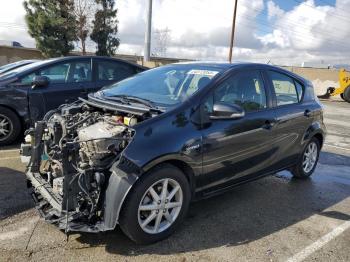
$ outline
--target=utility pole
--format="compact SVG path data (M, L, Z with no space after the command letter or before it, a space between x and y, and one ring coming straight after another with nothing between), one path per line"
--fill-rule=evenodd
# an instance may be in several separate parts
M151 36L152 18L152 0L147 0L147 9L146 28L145 36L144 55L144 60L145 62L150 61L150 57L151 41Z
M228 59L231 64L232 61L233 47L234 43L235 29L236 20L237 6L238 0L235 0L234 10L232 26L231 37L230 44L229 55L229 59Z

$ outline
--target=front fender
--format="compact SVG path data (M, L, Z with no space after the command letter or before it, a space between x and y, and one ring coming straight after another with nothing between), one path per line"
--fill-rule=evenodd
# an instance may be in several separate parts
M105 230L113 230L118 222L121 210L124 202L128 194L133 186L139 178L141 176L154 167L159 164L168 161L181 161L181 162L189 165L193 172L193 175L198 175L201 171L201 164L194 168L195 163L192 164L194 165L190 165L190 158L183 155L175 154L168 154L153 160L148 163L141 169L138 167L124 156L121 157L120 161L116 162L110 169L111 173L105 195L105 205L104 222ZM190 177L190 184L194 183L193 179L194 178Z
M104 220L105 230L113 230L118 222L120 212L124 201L130 190L138 178L137 172L126 173L120 165L120 161L118 161L110 169L111 173L108 184L105 194L105 203Z

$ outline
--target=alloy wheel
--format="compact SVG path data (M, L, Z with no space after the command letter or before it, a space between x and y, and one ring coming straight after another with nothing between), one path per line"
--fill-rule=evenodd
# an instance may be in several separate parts
M183 202L183 192L181 187L179 183L174 180L169 178L165 178L158 181L148 188L146 192L143 196L140 202L138 209L138 222L142 230L147 233L152 234L157 234L162 232L169 228L175 221L179 214L181 210Z
M13 126L12 128L12 123L8 117L4 115L0 114L0 141L4 140L8 138L12 132Z
M303 161L302 166L303 166L303 170L305 173L309 173L314 167L316 163L318 154L318 148L315 142L311 142L307 147L304 153L303 157Z

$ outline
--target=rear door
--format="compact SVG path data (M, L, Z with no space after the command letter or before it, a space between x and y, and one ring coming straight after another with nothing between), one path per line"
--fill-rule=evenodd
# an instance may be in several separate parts
M275 156L275 152L271 148L270 142L272 135L272 127L275 120L273 110L271 107L269 91L265 86L264 80L259 70L243 70L233 75L219 85L207 99L204 104L204 127L202 131L202 136L203 142L202 146L203 158L203 174L198 180L198 184L199 190L205 190L216 185L220 189L240 180L246 179L250 175L257 175L261 172L269 168L270 163ZM222 120L218 119L211 120L207 117L212 113L213 103L220 102L239 105L244 109L246 113L244 117L240 119L226 119Z
M312 105L308 103L303 103L302 101L305 88L298 80L280 71L266 70L265 73L272 90L273 98L274 110L276 118L275 131L275 139L276 143L274 143L275 148L278 153L276 158L274 161L274 169L280 169L295 163L301 151L303 136L312 122Z
M141 70L134 66L124 62L110 59L94 58L94 68L96 83L96 91L100 89L105 86L107 86L120 81L129 77L136 74Z
M38 120L42 118L47 111L55 109L62 104L74 102L80 97L86 97L89 91L92 90L95 85L92 79L91 60L90 58L83 59L79 59L56 63L42 68L28 75L24 76L21 80L22 83L31 83L33 79L36 75L49 77L50 81L48 86L34 89L30 89L28 96L29 96L29 107L32 120Z

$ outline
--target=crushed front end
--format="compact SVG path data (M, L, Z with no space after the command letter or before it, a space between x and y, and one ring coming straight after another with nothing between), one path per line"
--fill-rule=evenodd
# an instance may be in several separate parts
M28 186L31 190L31 194L42 217L49 222L55 224L61 229L67 231L78 231L93 232L104 231L113 228L105 225L106 209L106 193L112 174L111 167L120 161L121 153L130 142L135 132L132 127L125 124L123 119L135 118L134 123L137 118L124 113L110 112L92 107L85 103L77 103L65 106L58 110L47 114L43 121L37 122L34 128L27 130L26 135L26 143L21 146L22 159L28 163L26 173L28 180Z

